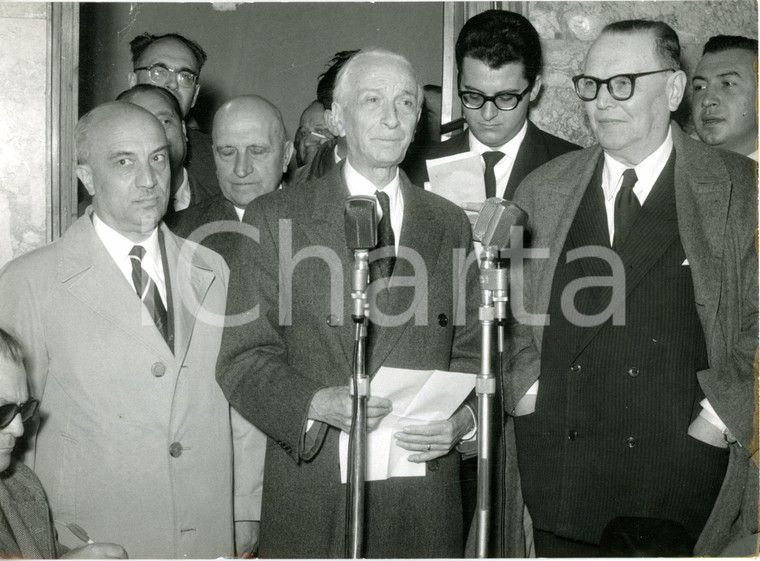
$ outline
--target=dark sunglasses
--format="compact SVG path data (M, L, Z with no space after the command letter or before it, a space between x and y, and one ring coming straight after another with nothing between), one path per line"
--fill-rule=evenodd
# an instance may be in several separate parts
M22 404L9 403L0 406L0 430L4 429L12 423L18 413L20 414L23 422L28 421L37 411L39 403L36 399L29 399L28 401Z

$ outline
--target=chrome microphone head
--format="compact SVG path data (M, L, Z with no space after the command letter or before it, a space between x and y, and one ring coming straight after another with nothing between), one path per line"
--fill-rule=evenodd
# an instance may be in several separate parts
M344 219L345 233L348 250L371 249L376 248L377 242L377 225L376 202L375 197L359 195L350 197L345 201Z
M526 226L528 217L521 208L510 201L495 197L491 197L484 202L473 228L473 238L485 247L503 248L509 245L511 226Z

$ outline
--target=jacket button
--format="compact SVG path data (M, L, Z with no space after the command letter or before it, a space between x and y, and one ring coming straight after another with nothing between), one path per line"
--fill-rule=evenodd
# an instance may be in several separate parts
M153 376L159 378L165 375L166 369L165 365L161 362L155 362L151 367L151 372Z
M570 430L567 436L570 441L575 441L577 438L578 434L576 430Z
M581 365L576 363L577 364L574 364L570 367L571 371L576 373L581 371Z
M630 448L634 448L636 445L636 439L633 437L629 437L626 441L628 447Z
M438 322L441 327L445 327L447 326L449 321L447 315L442 313L443 314L439 314L438 318Z
M177 458L181 456L183 452L183 447L181 443L179 442L174 442L170 445L169 450L170 454L172 457Z
M430 471L437 471L439 468L439 464L438 460L432 460L428 462L427 461L427 466Z
M327 315L326 318L326 324L331 327L337 326L338 324L338 320L335 316L331 315Z
M632 377L636 377L638 376L640 372L638 368L636 367L632 367L627 370L627 374Z

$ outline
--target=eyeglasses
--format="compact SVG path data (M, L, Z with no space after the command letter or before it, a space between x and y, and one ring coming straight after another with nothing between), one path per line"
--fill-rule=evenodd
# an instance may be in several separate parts
M577 95L584 101L593 101L597 97L599 90L602 85L606 84L608 91L613 98L619 101L624 101L630 99L634 94L636 78L666 72L675 72L676 70L671 68L652 71L628 74L619 74L603 80L592 76L578 75L572 78Z
M20 414L23 422L27 421L34 415L37 410L39 403L36 399L29 399L28 401L22 404L9 403L0 406L0 430L4 429L10 425L18 414Z
M198 75L188 70L179 70L171 69L161 63L157 63L149 66L134 68L135 72L142 70L147 70L150 80L157 85L164 85L170 74L175 74L177 82L179 86L188 88L194 86L197 80Z
M466 108L474 110L480 109L486 102L491 101L500 111L510 111L516 108L526 94L531 88L530 84L526 89L519 93L513 93L503 92L493 96L487 96L481 93L472 91L459 91L458 94L462 103Z

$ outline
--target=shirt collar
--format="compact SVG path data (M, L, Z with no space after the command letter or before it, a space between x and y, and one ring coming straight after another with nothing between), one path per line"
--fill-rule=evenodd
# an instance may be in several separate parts
M182 167L183 180L179 188L173 196L172 201L173 211L179 211L188 208L191 200L191 194L189 182L189 177L186 168Z
M351 166L350 161L346 158L344 166L344 175L349 192L351 196L362 195L375 197L376 191L381 190L388 195L391 209L399 208L400 198L400 175L397 167L395 176L390 183L381 189L378 189L372 182L362 175ZM381 214L380 208L378 204L378 214Z
M104 222L93 212L92 217L94 229L111 256L117 263L124 259L129 259L129 253L135 245L140 245L145 248L146 252L144 259L150 259L155 263L160 264L160 249L158 239L158 227L154 228L148 238L138 244L130 240Z
M499 151L503 153L513 161L515 160L520 146L526 135L527 131L527 119L526 119L521 129L515 136L502 146L495 148L487 146L479 141L472 132L470 129L469 134L469 143L470 151L476 152L482 155L484 152L493 151Z
M634 190L640 199L645 199L667 163L673 148L672 132L669 127L667 137L658 148L633 168L637 177L637 184ZM603 187L605 199L609 200L616 195L622 180L622 175L629 167L615 159L604 151Z

